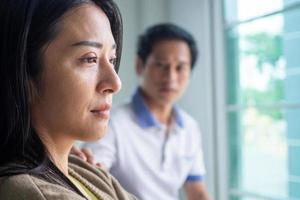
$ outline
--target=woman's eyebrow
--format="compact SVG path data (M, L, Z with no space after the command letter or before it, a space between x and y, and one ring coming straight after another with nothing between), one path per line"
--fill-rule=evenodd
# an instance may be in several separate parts
M70 46L89 46L99 48L99 49L103 47L103 44L99 43L100 42L90 41L82 41L75 43Z
M88 46L95 47L101 49L103 46L103 44L98 42L92 41L82 41L75 43L70 46ZM112 49L116 49L117 45L115 44L113 44L112 47Z

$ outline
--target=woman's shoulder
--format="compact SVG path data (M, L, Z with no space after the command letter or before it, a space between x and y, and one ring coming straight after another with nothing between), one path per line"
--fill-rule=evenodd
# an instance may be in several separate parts
M18 175L9 176L1 177L0 180L0 199L8 199L12 200L23 199L36 199L40 200L41 199L45 199L36 186L32 179L30 175L26 174L22 174Z
M46 181L28 174L21 174L17 175L2 177L0 179L0 199L19 200L52 200L56 199L65 200L82 200L82 198L77 194L58 185L50 183Z
M95 167L75 156L69 156L69 172L83 183L96 193L103 197L103 196L107 196L111 197L107 199L131 200L135 200L136 198L132 195L125 191L123 188L115 178L107 171L103 169Z
M101 168L97 167L96 167L92 165L87 162L84 161L78 157L73 155L70 155L69 158L69 168L70 168L81 175L85 176L86 172L87 174L91 174L91 173L95 175L105 179L109 179L111 178L109 172Z

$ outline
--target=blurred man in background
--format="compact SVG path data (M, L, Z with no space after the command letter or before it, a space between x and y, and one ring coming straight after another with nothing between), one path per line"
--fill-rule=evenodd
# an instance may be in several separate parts
M194 38L188 32L173 24L160 24L149 28L140 37L138 43L136 66L136 72L139 79L139 84L130 102L124 104L114 109L111 116L109 130L106 136L98 142L84 144L83 151L91 163L92 158L106 168L118 179L125 189L134 194L142 200L172 200L177 199L180 188L184 187L189 200L205 200L209 199L203 180L205 175L199 128L194 119L184 111L174 104L182 96L188 85L192 71L196 61L198 52ZM93 151L93 157L90 156Z

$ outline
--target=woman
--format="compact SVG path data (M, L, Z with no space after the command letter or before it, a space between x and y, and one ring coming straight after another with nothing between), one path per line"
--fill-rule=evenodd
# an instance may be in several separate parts
M75 140L95 140L101 138L106 131L113 94L119 91L121 84L116 72L120 63L122 28L121 17L115 4L110 0L2 0L0 4L0 23L2 27L0 35L0 70L1 95L2 99L0 117L0 199L18 200L63 199L79 200L84 199L136 199L129 194L107 173L79 160L74 157L68 158L69 152Z

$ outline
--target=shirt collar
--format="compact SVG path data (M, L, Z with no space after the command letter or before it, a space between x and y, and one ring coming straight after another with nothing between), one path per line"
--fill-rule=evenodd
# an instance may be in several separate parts
M137 88L133 96L131 101L131 105L133 109L136 116L137 116L138 124L143 128L157 127L161 127L161 125L157 119L153 115L146 104L140 88ZM173 109L173 116L177 125L182 128L184 127L184 125L181 112L179 108L176 106L174 106Z

